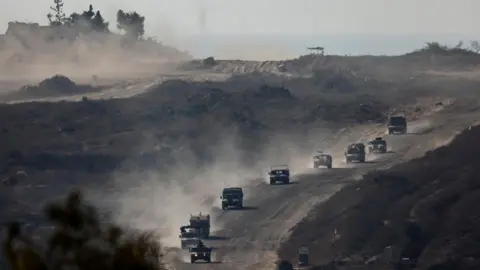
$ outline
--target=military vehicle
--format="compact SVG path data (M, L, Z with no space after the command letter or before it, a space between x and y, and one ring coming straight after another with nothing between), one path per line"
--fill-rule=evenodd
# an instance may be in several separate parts
M186 249L192 247L197 246L200 240L199 236L199 232L198 229L192 227L187 225L188 226L184 226L180 227L181 234L179 236L181 244L181 249Z
M407 124L406 117L404 116L391 116L390 118L389 116L387 127L388 134L396 134L394 133L405 134L407 131Z
M313 159L313 166L314 168L318 168L321 166L331 169L333 160L332 156L328 154L321 153L319 154L314 156Z
M362 143L353 143L348 146L346 152L345 151L346 163L356 162L359 162L364 163L366 158L365 149L365 145Z
M194 263L198 260L203 260L208 263L212 262L211 261L211 258L212 248L208 247L205 246L201 240L200 240L198 244L194 247L190 247L189 249L190 255L190 263Z
M376 138L368 143L368 152L371 153L386 153L387 151L387 144L385 140L381 137L376 137Z
M238 209L242 209L243 207L243 192L242 188L236 187L233 187L229 188L224 188L222 194L222 196L220 196L221 201L222 199L221 205L223 210L227 209L230 207L234 207Z
M202 213L197 214L199 215L191 215L190 218L190 227L195 229L199 231L198 232L200 238L208 238L210 234L210 215L202 215Z
M269 175L269 179L270 185L274 185L278 182L282 182L284 184L289 184L290 182L290 171L288 165L275 165L270 167L270 170L268 174Z

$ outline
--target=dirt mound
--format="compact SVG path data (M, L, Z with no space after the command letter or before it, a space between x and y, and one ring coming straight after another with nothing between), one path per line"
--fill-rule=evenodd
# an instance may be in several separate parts
M480 265L480 250L476 244L480 239L480 215L473 205L480 203L480 184L478 180L478 168L480 161L476 157L480 148L480 127L474 127L458 135L450 144L429 152L423 157L394 167L386 171L367 174L359 183L343 189L315 210L303 221L295 227L290 239L282 246L279 253L282 258L293 259L298 248L304 245L309 245L313 264L326 265L335 260L342 260L344 264L364 264L369 258L372 263L367 269L387 269L380 259L385 258L388 250L394 251L390 257L395 263L400 257L409 257L419 269L478 269Z
M89 85L78 85L71 80L67 77L62 75L56 75L42 81L36 85L28 85L24 86L17 91L6 95L5 99L32 98L51 97L60 96L65 96L83 94L89 93L102 90L100 88Z

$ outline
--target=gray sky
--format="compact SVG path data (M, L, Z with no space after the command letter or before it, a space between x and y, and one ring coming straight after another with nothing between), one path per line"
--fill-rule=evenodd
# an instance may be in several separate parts
M420 46L425 42L434 40L450 43L454 43L460 40L480 39L480 19L477 15L480 10L480 0L240 0L97 0L93 2L95 10L99 9L110 24L110 30L116 30L115 16L118 9L128 11L135 10L146 17L146 34L173 46L188 50L196 55L225 55L225 57L254 58L261 56L267 59L283 58L304 52L306 44L316 46L320 44L329 47L329 52L355 54L383 53L392 54L409 51ZM4 9L0 9L0 32L4 32L8 21L25 21L47 23L46 17L53 0L0 0ZM89 2L78 0L65 0L65 13L80 12L88 8ZM278 42L266 41L266 34L277 35L284 35L280 48ZM388 35L385 42L375 42L365 35ZM311 35L317 35L317 39L305 40L285 37L291 34L303 35L302 39ZM223 35L250 35L239 42ZM326 35L350 36L348 40L335 40ZM220 40L203 38L205 34L220 36ZM418 34L428 34L434 38L421 35L419 39ZM399 37L407 34L412 37ZM185 36L197 36L192 39ZM285 44L289 42L298 44ZM256 55L251 55L254 50Z
M204 30L214 34L228 33L232 34L281 33L304 33L369 34L441 33L457 33L477 35L480 19L476 16L480 10L480 1L476 0L245 0L239 1L226 0L96 0L93 8L101 10L114 27L116 9L135 10L147 17L147 34L158 36L166 35L181 35L196 34ZM14 1L0 0L4 8L0 10L0 29L4 30L7 22L13 20L46 22L46 14L53 0L18 0ZM89 1L73 0L65 0L65 13L87 9Z

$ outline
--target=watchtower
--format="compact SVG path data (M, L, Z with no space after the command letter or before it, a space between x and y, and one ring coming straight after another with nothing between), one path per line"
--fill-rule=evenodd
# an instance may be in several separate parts
M324 47L316 46L318 47L307 47L307 51L311 54L317 54L324 55Z

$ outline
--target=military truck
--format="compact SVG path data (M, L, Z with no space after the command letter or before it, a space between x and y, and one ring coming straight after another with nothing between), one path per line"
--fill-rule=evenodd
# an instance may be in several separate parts
M289 184L290 182L290 171L288 165L275 165L270 167L270 170L268 174L269 175L269 179L270 185L274 185L278 182L282 182L284 184Z
M314 168L318 168L321 166L331 169L333 160L332 156L328 154L321 153L319 154L314 156L313 159L313 166Z
M238 209L242 209L243 207L243 192L242 188L236 187L231 187L229 188L224 188L222 194L222 196L220 196L221 201L222 199L221 206L223 210L230 208L228 207L233 207Z
M365 145L362 143L353 143L348 146L346 151L345 154L346 159L346 163L357 162L364 163L366 158L365 149Z
M187 225L185 226L180 227L181 234L179 236L181 245L181 249L187 249L191 247L197 246L200 240L199 235L199 230L190 226Z
M203 260L208 263L212 262L211 261L211 258L212 248L208 247L205 246L201 240L200 240L197 246L189 248L190 256L190 263L194 263L198 260Z
M388 118L387 131L389 135L397 133L401 134L405 134L407 131L407 124L406 117L404 116L392 116Z
M371 153L386 153L387 151L387 144L385 140L381 137L376 137L376 138L368 143L368 152Z
M210 234L210 216L209 214L205 215L202 215L202 213L197 214L199 215L191 215L190 218L190 227L195 229L199 231L198 232L199 238L208 238Z

